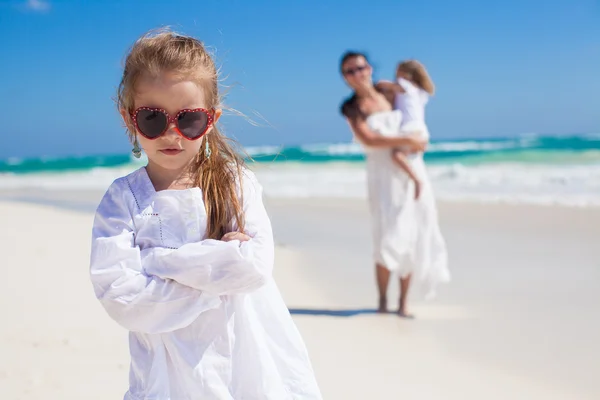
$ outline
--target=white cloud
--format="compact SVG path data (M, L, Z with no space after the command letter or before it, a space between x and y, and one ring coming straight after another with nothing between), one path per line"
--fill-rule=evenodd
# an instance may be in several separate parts
M44 0L27 0L26 4L26 8L32 11L40 12L44 12L49 11L51 6L49 2Z

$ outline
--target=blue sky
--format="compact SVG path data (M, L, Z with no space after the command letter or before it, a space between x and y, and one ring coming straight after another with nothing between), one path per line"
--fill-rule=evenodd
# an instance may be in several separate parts
M255 128L242 117L228 116L223 119L227 133L246 145L346 142L352 138L338 111L339 103L349 93L338 73L339 56L347 49L367 51L379 78L391 78L397 61L415 57L426 64L439 90L428 108L428 121L433 138L512 136L532 132L552 134L600 132L600 2L592 0L509 0L498 2L466 0L376 1L168 1L0 1L0 41L2 49L0 67L0 106L4 112L0 158L113 153L126 153L130 149L112 99L121 74L121 62L130 44L148 29L169 25L184 33L194 35L216 50L217 61L222 65L224 84L232 85L226 103L263 124Z

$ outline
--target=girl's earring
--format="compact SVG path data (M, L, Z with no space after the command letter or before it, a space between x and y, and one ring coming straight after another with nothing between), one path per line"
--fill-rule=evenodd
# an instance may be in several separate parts
M141 149L140 147L136 136L134 140L132 152L135 158L139 159L141 156Z
M210 158L211 154L212 153L210 148L209 145L208 137L206 136L204 140L205 142L205 148L204 153L205 151L205 157L206 159Z

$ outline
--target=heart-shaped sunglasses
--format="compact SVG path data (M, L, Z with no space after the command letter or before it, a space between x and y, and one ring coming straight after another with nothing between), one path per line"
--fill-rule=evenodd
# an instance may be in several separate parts
M191 140L196 140L202 137L207 131L213 123L213 116L208 110L201 108L180 110L175 116L170 116L165 109L146 107L138 107L131 115L132 119L137 130L144 137L151 140L157 139L165 133L171 123L175 124L177 133L186 139Z

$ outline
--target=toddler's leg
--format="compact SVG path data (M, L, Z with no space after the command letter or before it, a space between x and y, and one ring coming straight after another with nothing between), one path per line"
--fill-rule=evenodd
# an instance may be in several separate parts
M406 154L400 149L392 149L392 159L401 169L405 171L410 178L414 182L415 188L415 201L419 198L421 190L421 183L418 177L415 173L408 159Z

